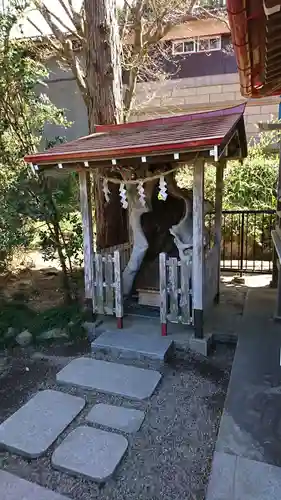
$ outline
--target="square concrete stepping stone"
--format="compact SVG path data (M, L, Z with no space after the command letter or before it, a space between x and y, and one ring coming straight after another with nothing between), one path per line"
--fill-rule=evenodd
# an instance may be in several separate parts
M63 496L43 487L16 476L6 471L0 470L0 482L1 500L67 500L67 497Z
M0 446L14 453L32 458L40 457L44 453L84 407L85 403L85 399L57 391L51 390L45 390L38 393L33 397L24 405L0 425Z
M113 330L102 333L97 339L92 342L91 346L93 352L98 352L100 351L108 353L114 356L122 356L133 359L137 359L146 358L161 361L165 361L167 358L173 347L173 340L168 337L161 337L159 333L152 333L149 335L145 333L136 333L132 327L131 329L121 330Z
M121 364L108 362L89 358L81 357L72 361L57 374L57 382L93 390L100 391L106 393L117 394L122 396L140 400L145 399L151 396L159 382L161 378L161 374L156 371L139 368Z
M76 476L82 476L97 482L104 482L113 474L125 453L128 446L128 441L124 436L85 426L81 426L72 431L53 453L52 458L52 464L54 468Z
M87 421L94 424L104 425L104 426L123 431L127 433L131 433L135 432L139 430L143 422L145 416L145 412L135 409L121 407L105 404L98 404L93 407L89 413L86 418Z

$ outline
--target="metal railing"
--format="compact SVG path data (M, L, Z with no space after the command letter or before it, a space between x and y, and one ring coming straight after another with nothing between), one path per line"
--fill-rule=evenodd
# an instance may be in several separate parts
M221 270L226 271L238 271L240 274L245 273L270 273L272 270L272 256L273 248L271 234L271 230L275 227L276 212L273 210L224 210L222 216L222 235L221 258ZM210 214L206 221L212 238L213 219L214 215Z

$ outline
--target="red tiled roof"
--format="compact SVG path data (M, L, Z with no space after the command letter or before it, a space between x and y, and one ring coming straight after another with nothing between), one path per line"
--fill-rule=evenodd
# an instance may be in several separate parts
M208 148L220 144L225 137L236 125L243 115L244 104L236 107L202 113L183 115L111 126L97 126L95 133L68 143L62 144L44 152L24 157L26 161L35 164L51 164L90 160L95 161L106 159L130 157L174 151L184 151Z

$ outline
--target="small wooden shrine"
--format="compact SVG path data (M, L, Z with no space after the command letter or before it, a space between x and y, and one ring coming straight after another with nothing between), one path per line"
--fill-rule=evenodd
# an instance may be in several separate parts
M58 175L61 171L79 171L84 240L85 296L92 301L95 314L115 314L119 328L123 325L124 302L133 293L138 295L139 304L150 304L158 308L162 334L166 336L168 322L180 323L191 325L197 338L203 338L204 315L219 296L221 231L223 185L223 173L227 160L243 158L247 155L247 149L243 115L244 105L207 112L169 117L111 126L97 126L94 134L53 148L44 152L28 156L24 159L31 164L33 171L40 175L55 170ZM110 191L112 183L119 184L120 202L128 214L130 240L125 244L95 252L90 184L93 176L101 178L105 200L110 204ZM211 164L216 165L216 188L214 205L204 198L204 170ZM187 165L193 173L193 182L190 190L180 189L175 180L176 170ZM213 213L213 227L210 233L205 226L206 213Z

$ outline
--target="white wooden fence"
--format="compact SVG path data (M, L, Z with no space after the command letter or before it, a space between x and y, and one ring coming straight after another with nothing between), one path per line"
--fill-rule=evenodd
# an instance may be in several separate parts
M107 253L103 255L96 253L94 257L94 271L93 294L93 311L99 314L115 315L119 321L118 326L122 327L123 309L122 278L120 252L117 250L112 254Z
M117 245L110 247L107 248L102 251L102 255L110 255L114 254L114 252L118 250L120 254L120 258L121 270L123 271L128 263L129 261L132 250L132 245L133 244L128 242L123 244Z
M161 253L159 261L160 299L160 317L163 335L167 335L167 322L178 323L189 325L193 324L192 275L192 256L188 262L183 262L175 258L167 258L166 253ZM206 312L213 303L218 291L220 252L218 246L214 245L211 249L206 252L204 266L204 282L203 286L204 308Z
M184 263L176 258L167 258L166 253L161 253L159 258L160 294L160 317L162 328L162 334L166 336L166 327L167 321L174 323L180 323L189 325L192 324L192 292L191 288L192 278L192 260Z

